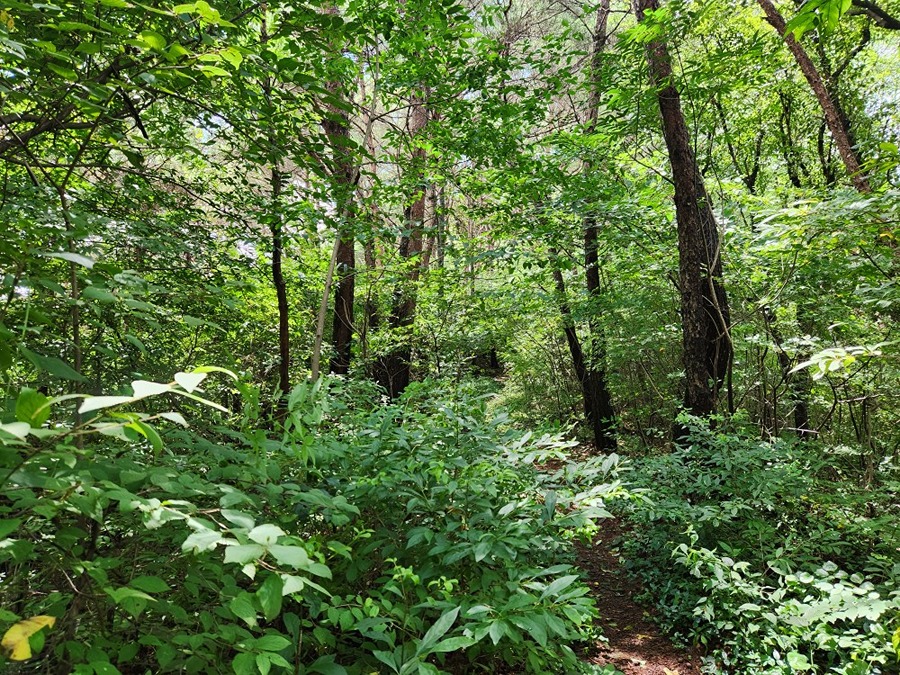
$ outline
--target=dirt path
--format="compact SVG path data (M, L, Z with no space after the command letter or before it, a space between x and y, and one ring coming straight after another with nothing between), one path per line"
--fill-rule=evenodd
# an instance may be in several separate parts
M640 586L629 580L620 565L616 541L623 533L617 520L609 519L601 522L602 529L591 547L579 547L578 564L587 574L600 614L599 620L603 633L608 639L608 643L597 643L585 656L587 661L599 665L611 664L627 675L700 675L699 658L683 650L676 649L649 617L648 610L636 603L633 599L640 591Z

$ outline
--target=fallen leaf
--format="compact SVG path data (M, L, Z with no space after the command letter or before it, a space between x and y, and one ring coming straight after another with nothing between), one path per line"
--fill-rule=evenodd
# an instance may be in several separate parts
M677 670L672 670L666 667L663 667L664 673L664 675L680 675L679 671Z
M29 638L34 634L46 627L52 627L56 621L55 617L44 615L40 615L20 621L7 630L0 642L0 646L12 661L23 661L31 658L32 654Z

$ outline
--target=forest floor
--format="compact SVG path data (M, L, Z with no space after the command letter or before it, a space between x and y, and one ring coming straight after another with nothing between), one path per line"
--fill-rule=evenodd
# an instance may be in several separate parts
M650 610L638 604L634 599L641 591L640 585L628 578L621 565L616 544L623 534L621 523L613 518L601 522L602 529L591 546L580 546L578 552L578 564L586 574L600 613L600 626L607 641L596 643L583 654L586 661L600 666L611 664L627 675L700 675L700 655L676 648L653 621Z

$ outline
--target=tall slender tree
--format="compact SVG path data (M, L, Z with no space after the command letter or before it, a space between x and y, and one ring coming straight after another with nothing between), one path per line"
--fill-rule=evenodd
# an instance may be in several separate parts
M350 129L350 117L347 110L348 98L342 78L337 76L326 84L326 89L336 101L327 103L322 126L331 147L330 181L338 219L336 237L335 269L336 275L332 329L332 342L333 352L330 362L330 372L338 374L347 374L350 368L352 340L354 330L355 262L354 194L360 173L351 148ZM333 5L327 12L335 16L338 11Z
M679 92L675 85L668 46L664 37L654 30L645 47L651 82L655 89L662 120L662 127L673 177L678 237L680 307L681 311L683 360L685 375L684 408L695 415L706 416L717 412L720 394L731 363L730 311L722 278L721 246L717 224L695 155L688 126L682 110ZM658 0L635 0L635 12L640 23L659 21L654 15L660 8Z
M788 30L786 21L771 0L757 0L765 14L766 19L782 38L794 57L800 69L817 99L825 117L825 121L837 147L839 154L855 188L862 193L870 192L871 188L868 178L864 171L853 139L852 132L848 118L809 55L792 31Z
M391 313L388 318L389 327L397 333L397 344L381 359L376 378L387 390L390 398L396 398L404 391L411 381L412 344L407 333L414 324L417 300L416 286L420 275L420 256L423 251L426 191L423 185L425 149L416 141L428 123L428 112L425 102L415 94L410 101L408 116L408 134L412 147L410 169L413 173L409 182L412 200L404 209L404 228L399 241L398 254L405 267L402 280L394 290Z

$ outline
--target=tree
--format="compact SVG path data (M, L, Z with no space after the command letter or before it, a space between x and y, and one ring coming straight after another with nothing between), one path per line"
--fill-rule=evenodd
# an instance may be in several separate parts
M410 100L408 111L407 134L412 148L409 165L412 172L406 183L412 192L403 213L403 231L400 236L398 250L399 257L404 266L403 278L394 291L388 325L398 336L399 344L393 346L382 359L377 376L378 381L384 386L392 399L397 398L408 386L411 378L412 348L409 332L415 320L417 296L416 287L421 271L421 256L424 240L426 193L424 182L424 171L425 151L419 139L428 122L428 112L424 101L415 96Z
M718 229L707 192L695 157L688 127L681 108L680 96L675 84L667 44L661 35L664 29L658 0L636 0L635 11L640 24L648 27L649 34L645 46L651 84L655 88L674 185L679 257L679 288L681 299L682 341L685 382L684 408L693 414L705 417L716 412L720 393L730 367L732 352L730 329L730 313L722 278L722 257Z
M864 193L871 191L871 187L858 156L852 137L849 120L818 71L815 65L793 32L787 28L786 22L771 0L757 0L766 15L766 19L784 40L799 66L817 99L825 116L826 123L837 146L841 158L855 188Z

